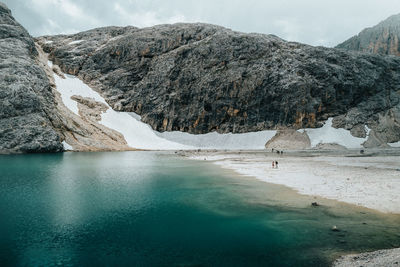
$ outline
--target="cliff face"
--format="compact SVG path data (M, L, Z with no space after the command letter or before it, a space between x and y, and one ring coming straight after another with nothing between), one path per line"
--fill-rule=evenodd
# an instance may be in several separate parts
M366 52L384 55L391 55L400 56L400 45L399 41L400 37L400 14L389 17L377 25L373 27L365 29L362 32L346 41L338 45L337 48Z
M4 4L0 3L0 114L0 153L31 152L55 152L63 149L60 139L53 127L53 122L50 117L55 108L54 96L50 87L49 82L43 70L37 65L36 58L38 54L33 40L26 30L13 18L10 11Z
M395 121L389 123L392 129L377 137L382 143L400 140L398 105L400 101L400 58L355 53L288 42L271 35L237 33L221 27L203 24L173 24L141 29L131 27L123 28L110 27L97 29L73 35L45 36L37 40L55 64L59 65L64 72L76 75L100 92L114 109L122 111L132 111L141 115L143 121L160 131L183 131L193 133L206 133L212 131L237 133L267 129L317 127L329 117L335 117L334 126L350 129L355 136L365 136L364 124L378 132L377 119L385 117L388 112L397 116Z

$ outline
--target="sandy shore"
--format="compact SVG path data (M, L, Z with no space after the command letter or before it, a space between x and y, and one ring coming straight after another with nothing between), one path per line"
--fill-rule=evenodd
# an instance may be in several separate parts
M231 152L214 151L184 152L186 156L192 159L210 161L225 168L233 170L242 175L251 176L263 181L287 186L296 190L301 194L316 196L337 200L373 209L387 213L400 213L400 151L393 151L389 153L384 151L371 153L370 155L361 155L356 151L334 152L330 153L313 151L309 152L292 152L281 155L265 151ZM272 160L277 160L279 164L279 169L272 169Z

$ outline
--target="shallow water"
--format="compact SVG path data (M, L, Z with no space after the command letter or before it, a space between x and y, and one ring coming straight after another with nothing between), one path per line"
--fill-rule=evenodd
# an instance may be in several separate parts
M185 160L168 153L144 152L74 153L0 156L0 266L47 266L52 265L101 266L105 265L168 266L327 266L337 256L345 253L400 246L400 216L386 215L369 210L333 201L318 199L322 206L310 207L311 197L301 196L286 188L261 182L249 177L240 177L206 162ZM336 233L329 229L335 224L342 230Z

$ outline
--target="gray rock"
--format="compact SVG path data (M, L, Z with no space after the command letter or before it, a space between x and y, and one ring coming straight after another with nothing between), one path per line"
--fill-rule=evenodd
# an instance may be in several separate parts
M279 149L277 150L286 149L307 149L311 147L311 143L309 137L305 131L301 133L295 130L279 130L274 137L273 137L265 144L265 148L270 149Z
M365 29L357 35L342 43L336 47L339 48L358 51L367 52L384 55L393 55L400 56L400 46L399 42L400 36L400 14L392 16L373 27Z
M76 75L100 92L115 110L135 112L142 116L142 120L158 131L181 131L198 134L216 131L222 133L230 132L237 133L269 129L319 127L329 117L336 117L333 125L350 130L357 136L366 135L359 129L366 124L378 132L379 126L373 123L377 116L397 107L400 102L400 59L320 47L315 47L285 41L273 35L247 34L208 24L181 24L163 25L140 29L131 27L120 28L116 27L101 28L73 35L45 36L37 39L54 63L59 65L64 72ZM394 132L379 131L383 135L392 135L381 140L400 139ZM70 44L75 40L84 41Z
M54 130L51 115L54 110L54 99L49 82L43 70L37 65L36 61L37 51L33 40L26 30L12 17L11 12L3 3L0 6L0 153L37 152L53 152L62 151L63 147L58 133Z

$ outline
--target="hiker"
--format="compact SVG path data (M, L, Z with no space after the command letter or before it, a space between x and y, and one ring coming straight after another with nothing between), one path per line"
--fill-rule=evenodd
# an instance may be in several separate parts
M275 168L275 161L272 161L272 168Z
M278 168L278 161L275 161L275 168Z

